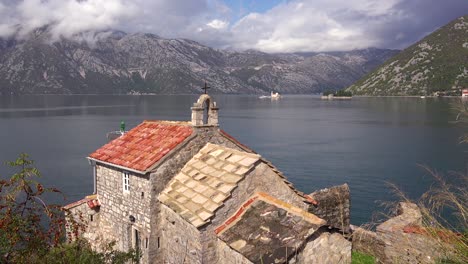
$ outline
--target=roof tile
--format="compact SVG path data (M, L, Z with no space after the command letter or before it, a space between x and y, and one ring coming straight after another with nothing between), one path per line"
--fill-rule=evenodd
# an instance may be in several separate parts
M147 170L185 140L192 134L193 130L188 122L151 121L145 121L120 137L108 143L89 155L90 158L143 172Z
M245 175L241 172L248 172L254 165L255 161L260 159L260 155L239 151L209 143L199 151L169 183L160 196L164 204L176 203L179 207L169 206L190 223L197 227L209 222L214 213L231 194L232 190L237 187L237 183L243 179ZM170 190L174 189L181 190L182 188L187 188L179 194L191 199L183 204L179 196ZM248 158L254 159L248 167L244 166L238 163ZM238 174L227 173L223 168L238 173ZM179 185L183 183L183 187Z

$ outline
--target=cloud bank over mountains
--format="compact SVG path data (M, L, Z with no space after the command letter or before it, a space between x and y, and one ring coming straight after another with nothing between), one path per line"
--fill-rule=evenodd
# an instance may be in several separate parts
M369 47L390 48L403 48L414 42L453 19L468 12L466 0L346 0L335 0L283 1L264 12L258 13L242 10L242 16L221 0L51 0L0 0L0 37L8 37L14 35L20 38L25 36L35 29L47 26L52 35L52 41L61 37L74 38L78 33L82 36L95 36L93 32L102 32L108 30L121 30L132 33L137 32L153 33L168 38L185 38L192 39L213 47L237 49L255 49L268 52L328 51L360 49Z

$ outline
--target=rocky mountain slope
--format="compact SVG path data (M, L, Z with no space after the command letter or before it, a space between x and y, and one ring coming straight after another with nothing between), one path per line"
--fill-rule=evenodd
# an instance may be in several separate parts
M348 88L351 91L355 94L368 95L431 95L452 90L458 90L461 88L468 88L468 15L459 18L442 27L415 44L409 47Z
M214 49L186 39L165 39L152 34L128 34L121 32L110 32L100 35L99 40L91 45L87 42L64 39L51 43L47 29L36 30L27 40L0 39L0 94L80 94L84 93L109 94L144 93L162 93L167 94L198 93L205 80L212 88L210 93L268 93L273 90L283 93L310 93L319 92L325 89L340 89L347 86L399 51L393 50L369 49L346 52L297 54L271 54L255 51L238 52Z

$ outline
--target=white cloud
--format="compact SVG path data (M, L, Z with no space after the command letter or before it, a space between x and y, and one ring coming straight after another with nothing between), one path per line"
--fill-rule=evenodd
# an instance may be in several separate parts
M249 14L232 27L238 41L235 45L245 48L252 48L270 52L301 51L309 51L346 50L379 45L379 40L371 34L365 31L370 27L364 23L369 16L384 16L384 14L392 13L392 9L397 1L388 1L383 5L377 5L365 0L350 0L346 2L333 0L319 1L295 1L281 4L263 14ZM348 20L344 17L359 14L360 18Z
M215 19L213 20L208 23L207 22L207 26L209 26L215 29L223 29L227 28L229 24L228 22L217 19Z
M37 0L0 0L0 37L12 35L19 29L19 35L24 36L37 27L48 26L56 40L59 36L74 38L78 35L85 39L94 39L100 35L94 33L112 29L134 32L154 33L167 38L189 38L214 47L242 49L256 49L269 52L346 50L374 46L378 47L401 48L415 41L425 33L463 14L463 8L467 0L346 0L298 0L284 1L264 13L246 13L237 21L232 21L232 17L239 17L221 0Z

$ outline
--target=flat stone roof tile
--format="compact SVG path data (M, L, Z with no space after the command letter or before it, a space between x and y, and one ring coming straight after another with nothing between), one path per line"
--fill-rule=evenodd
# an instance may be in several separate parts
M211 217L212 215L213 217L213 213L212 213L205 211L200 211L202 212L198 213L198 216L204 221L205 221Z
M192 166L197 169L199 170L207 166L207 164L201 161L197 161L193 163Z
M225 174L220 178L224 181L224 182L232 184L234 184L241 180L242 178L241 176L233 174L227 173Z
M224 166L223 169L224 170L228 172L234 172L237 168L237 166L232 164L228 164Z
M213 165L214 168L218 169L222 168L225 164L224 162L220 161Z
M209 187L205 185L200 184L196 186L193 188L193 192L194 191L198 193L202 194L206 196L205 193L206 190L210 188L211 187Z
M240 163L239 164L245 167L249 167L253 165L254 163L258 161L258 158L247 157L242 160L238 162Z
M193 179L198 181L202 181L208 177L206 174L202 173L196 173L198 174L194 175Z
M242 167L240 168L234 172L235 174L239 175L243 175L247 173L250 169L245 167Z
M192 189L198 185L198 184L196 180L190 179L192 180L188 180L185 184L188 188Z
M214 158L210 158L205 162L209 165L212 165L218 161Z
M194 196L191 200L196 203L199 204L204 204L207 200L208 202L208 199L202 195L200 194L196 194L198 195Z
M205 167L200 170L201 172L209 175L215 171L216 171L216 169L210 166L207 166Z
M193 223L191 224L198 228L199 227L205 224L206 223L208 222L206 221L205 221L200 218L196 218L195 220L189 222Z
M209 198L210 198L219 191L213 189L209 187L208 187L202 192L203 194L203 195Z
M213 212L221 205L219 204L218 204L210 200L209 200L202 206L206 209L211 212Z
M222 149L215 149L217 150L213 151L210 153L208 154L214 157L218 157L220 155L224 152Z
M185 208L186 208L193 213L194 213L200 209L201 209L201 205L198 204L191 201L189 201L183 205L184 207Z
M225 194L229 194L231 191L232 190L236 187L236 185L224 184L222 186L217 189L219 190Z
M232 163L236 163L243 159L244 159L245 156L234 154L232 155L226 160Z
M189 222L198 227L210 221L216 211L231 194L232 190L237 187L237 183L245 177L245 173L251 169L256 160L260 159L259 155L244 152L213 144L208 143L196 154L168 184L160 196L162 202L171 204L170 208L180 215ZM242 161L251 166L240 165Z
M195 192L191 189L187 189L184 193L183 191L183 195L187 197L187 198L191 198L195 196L197 193Z
M218 193L214 198L213 196L212 201L218 204L222 203L226 198L226 197L223 193Z

